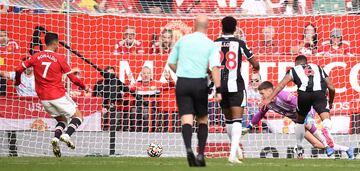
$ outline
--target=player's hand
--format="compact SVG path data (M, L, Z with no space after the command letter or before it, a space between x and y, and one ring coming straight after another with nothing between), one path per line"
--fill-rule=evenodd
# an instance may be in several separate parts
M264 99L260 104L260 108L263 109L267 108L268 105L271 101L271 99Z
M216 102L220 102L222 99L222 97L221 93L216 93L214 98Z

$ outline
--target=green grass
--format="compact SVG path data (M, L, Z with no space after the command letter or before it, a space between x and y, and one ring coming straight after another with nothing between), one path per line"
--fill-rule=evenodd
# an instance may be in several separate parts
M360 161L355 161L326 159L309 159L305 160L287 159L246 159L243 164L234 166L227 163L226 159L207 159L207 168L188 168L185 158L152 158L118 157L64 157L60 158L48 157L0 157L0 171L51 171L133 171L137 170L142 171L173 171L196 170L219 171L225 171L229 170L244 171L248 170L257 171L323 171L355 171L360 170Z

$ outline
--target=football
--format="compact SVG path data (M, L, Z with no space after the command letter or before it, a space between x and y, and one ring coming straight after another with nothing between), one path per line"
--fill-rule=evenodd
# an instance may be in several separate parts
M147 148L147 154L151 157L160 157L162 154L163 149L162 146L156 143L150 143L148 147Z

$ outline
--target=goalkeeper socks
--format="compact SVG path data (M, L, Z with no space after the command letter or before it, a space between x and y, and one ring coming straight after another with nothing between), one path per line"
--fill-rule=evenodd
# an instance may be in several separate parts
M191 150L191 146L192 132L192 125L188 124L183 124L182 127L182 134L185 146L187 151L190 150Z
M66 123L62 121L61 121L59 122L58 122L55 128L55 137L59 139L62 134L64 129L65 129L66 125Z
M231 144L230 157L236 157L236 153L239 147L239 144L242 133L242 120L240 119L234 119L233 122L231 133Z
M199 150L199 154L204 154L205 147L208 135L208 125L206 124L199 124L198 127L198 131L197 135L198 141Z
M295 126L295 132L297 143L298 148L301 147L302 147L302 142L304 138L305 132L305 128L303 122L302 124L298 123L296 123Z
M231 140L231 134L233 123L233 121L231 120L226 120L225 124L226 122L226 128L227 134L229 138L230 142Z
M345 151L349 150L349 147L343 146L335 143L334 146L334 148L333 149L337 151Z
M80 118L74 117L76 118L72 118L72 120L71 120L66 132L66 135L67 133L70 137L72 135L81 124L81 122L82 122Z
M329 146L324 136L321 131L318 130L314 124L312 124L312 126L310 130L309 131L310 133L314 135L317 139L321 141L321 142L325 147Z

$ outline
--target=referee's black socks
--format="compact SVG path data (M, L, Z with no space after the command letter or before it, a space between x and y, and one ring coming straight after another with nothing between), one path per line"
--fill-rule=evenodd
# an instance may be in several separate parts
M66 132L66 135L67 133L70 137L72 135L81 124L81 122L82 122L80 118L74 117L76 118L72 118L72 120L71 120Z
M199 124L198 126L198 130L197 134L199 150L199 154L204 154L205 147L208 135L208 125L206 124Z
M183 124L182 127L182 134L184 141L185 146L187 151L192 151L191 148L192 131L192 125L188 124Z

